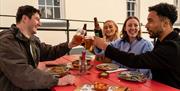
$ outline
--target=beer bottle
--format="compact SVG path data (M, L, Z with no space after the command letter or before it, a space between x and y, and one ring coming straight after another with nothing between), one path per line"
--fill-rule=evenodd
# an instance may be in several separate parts
M87 24L84 24L83 28L84 32L84 36L88 35L87 34Z
M98 22L97 17L94 17L94 30L95 36L97 36L103 38L103 36L102 31Z
M86 36L87 34L87 24L84 24L83 27L83 35ZM85 46L85 42L84 41L80 44L83 46Z
M95 18L94 16L94 30L95 36L97 36L101 38L103 38L102 29L101 29L96 16ZM98 52L103 51L101 49L97 48Z

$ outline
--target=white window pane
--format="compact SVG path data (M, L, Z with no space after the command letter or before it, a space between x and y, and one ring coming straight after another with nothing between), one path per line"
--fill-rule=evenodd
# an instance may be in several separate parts
M129 17L130 16L130 12L129 11L127 16Z
M54 0L54 6L60 6L60 0Z
M130 10L130 2L128 2L127 5L127 9Z
M135 14L135 4L136 0L127 0L127 16L134 16Z
M53 8L51 7L47 7L47 12L46 10L47 14L47 18L53 18Z
M131 8L131 10L134 10L135 7L135 3L130 4L132 5Z
M58 18L59 19L64 17L63 13L64 15L64 0L60 1L62 0L38 0L39 8L39 9L41 13L41 18Z
M45 0L38 0L39 5L45 5Z
M41 18L46 18L45 15L45 7L39 7L40 12L41 14Z
M60 8L59 7L56 7L54 8L55 18L60 18Z
M130 12L132 17L133 15L134 17L134 12Z
M47 5L53 5L52 2L52 0L46 0Z

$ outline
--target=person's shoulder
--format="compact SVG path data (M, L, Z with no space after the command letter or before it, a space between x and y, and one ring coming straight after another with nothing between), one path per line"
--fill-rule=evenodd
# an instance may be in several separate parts
M111 44L115 45L113 44L118 44L124 41L120 38L118 39L117 39L113 41L111 41Z
M12 32L9 30L4 30L0 32L0 40L3 39L8 38L12 38L14 36Z
M167 40L162 43L168 45L172 45L179 46L180 48L180 37L177 38L173 40Z
M2 45L7 47L11 46L15 46L16 40L13 33L9 30L4 30L0 32L0 46L2 46Z
M142 38L140 41L144 43L151 44L153 43L149 40Z
M115 43L120 42L124 41L120 38L118 39L117 39L111 42L117 42Z
M164 43L176 43L180 44L180 35L176 32L172 32L171 35L172 36L168 39L164 40L163 44Z
M146 39L142 38L140 41L142 42L140 43L148 47L153 48L153 46L154 46L152 42Z

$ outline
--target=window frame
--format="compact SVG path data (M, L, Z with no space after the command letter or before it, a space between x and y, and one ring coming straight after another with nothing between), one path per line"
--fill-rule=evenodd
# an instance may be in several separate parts
M44 17L46 18L41 18L40 22L41 20L41 24L40 28L44 28L47 29L45 28L52 29L57 29L61 28L59 29L66 27L67 27L67 22L64 20L61 19L65 19L65 0L60 0L60 6L59 4L60 10L60 18L50 18ZM39 0L38 2L38 7L42 6L44 5L39 5ZM46 5L46 0L43 1L45 1L45 5L44 6ZM53 17L55 16L54 14ZM44 12L46 13L46 11ZM46 16L48 15L44 15ZM54 0L53 1L54 3Z
M174 4L176 7L178 12L178 16L180 15L180 0L174 0ZM175 25L179 26L180 24L180 17L177 18L177 20L174 25Z
M174 0L174 4L178 9L179 5L178 7L179 0Z
M53 5L47 5L47 0L44 0L44 5L40 5L38 0L38 5L39 9L41 8L39 7L44 7L45 11L45 17L41 18L43 19L64 19L65 17L65 0L59 0L60 5L59 6L55 6L54 4L54 0L51 0L52 4ZM47 8L52 8L52 14L53 12L52 17L48 17L47 9L48 10ZM60 12L59 10L59 17L57 18L55 16L55 8L59 8ZM40 10L40 11L41 11L42 10Z
M135 16L136 14L136 8L137 4L136 6L136 0L127 0L127 17L131 16ZM134 5L133 6L133 4L134 4Z

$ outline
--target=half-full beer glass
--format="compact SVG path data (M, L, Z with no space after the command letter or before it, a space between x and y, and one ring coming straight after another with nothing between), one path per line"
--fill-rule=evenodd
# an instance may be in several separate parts
M84 46L86 49L87 50L91 52L93 51L93 37L91 36L85 36L84 41L85 45Z
M74 37L75 37L76 42L81 43L83 39L84 33L85 35L85 30L78 28Z

